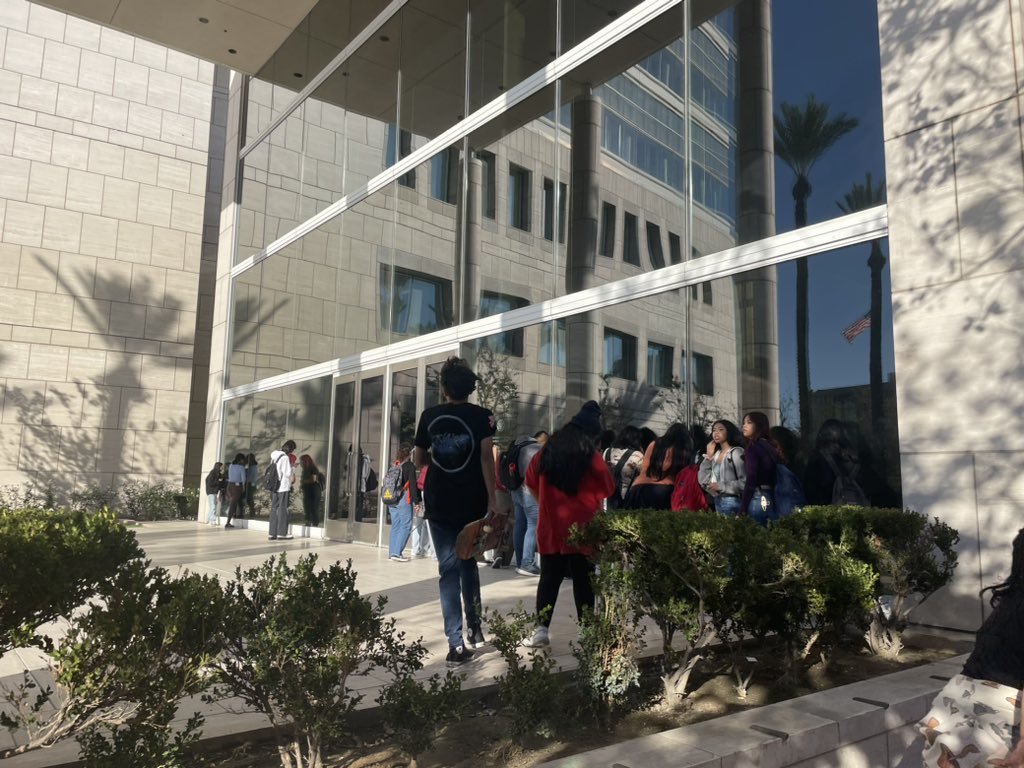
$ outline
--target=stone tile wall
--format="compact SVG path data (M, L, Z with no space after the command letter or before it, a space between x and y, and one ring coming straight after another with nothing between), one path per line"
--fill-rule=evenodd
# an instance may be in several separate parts
M62 492L90 484L109 485L130 478L181 483L188 440L198 324L211 313L199 297L203 258L212 259L210 232L204 232L212 118L224 124L213 107L215 67L198 59L22 0L0 0L0 272L4 290L0 296L0 394L3 398L0 485L34 480Z

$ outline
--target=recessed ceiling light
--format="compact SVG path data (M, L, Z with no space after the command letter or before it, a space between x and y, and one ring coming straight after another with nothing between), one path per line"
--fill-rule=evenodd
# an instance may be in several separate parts
M228 49L228 53L233 55L237 53L237 50L233 48L229 48L231 49Z
M619 11L615 10L612 10L608 11L608 16L612 18L617 18L619 15Z
M348 77L349 75L350 74L346 71L344 71L340 74L344 77Z
M380 35L379 38L380 41L385 43L390 41L390 37L387 35Z
M209 19L205 17L199 17L198 20L201 23L205 24L209 23Z
M299 72L295 72L294 71L293 76L297 78L301 78L303 77L303 73Z

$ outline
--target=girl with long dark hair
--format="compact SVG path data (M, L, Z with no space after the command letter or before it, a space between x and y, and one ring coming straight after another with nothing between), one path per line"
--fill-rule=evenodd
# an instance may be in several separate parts
M523 644L529 648L549 645L549 627L561 584L567 574L571 575L577 615L581 619L584 608L594 608L594 598L587 552L569 545L567 541L572 525L584 526L590 522L614 489L612 476L598 449L597 439L601 433L600 408L596 402L589 400L569 423L552 435L528 468L525 482L539 502L539 516L537 534L537 550L542 555L535 608L542 625Z
M653 442L645 454L643 466L639 475L634 481L628 493L623 506L627 509L671 509L672 494L680 471L692 463L692 444L689 430L685 424L676 423L670 426L664 435Z
M740 498L745 488L746 477L744 459L744 452L741 446L743 438L738 427L730 421L721 419L712 424L711 439L708 443L699 468L698 479L701 486L713 500L715 510L723 515L736 516L740 509Z
M977 766L1024 766L1024 739L1020 739L1020 719L1024 670L1024 577L1024 528L1013 539L1011 573L1005 581L985 588L982 593L991 592L990 603L993 609L977 633L974 649L959 675L953 677L934 700L931 709L919 723L918 728L924 736L923 763L928 768L956 765L965 768Z
M778 512L776 508L774 494L778 464L780 460L779 451L770 437L770 425L766 415L758 410L744 414L742 425L742 434L745 442L744 459L745 481L739 512L740 517L748 515L762 525L767 525L767 521L778 519Z
M309 527L317 527L321 524L319 514L324 484L323 477L317 465L309 454L302 454L298 459L302 469L300 481L305 525Z

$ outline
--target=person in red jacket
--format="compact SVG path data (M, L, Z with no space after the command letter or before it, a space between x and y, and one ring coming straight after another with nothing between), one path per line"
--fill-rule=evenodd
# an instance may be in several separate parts
M537 531L537 550L542 556L535 608L542 624L523 644L528 648L549 645L549 627L560 587L566 574L571 574L577 615L581 619L584 608L595 606L588 552L571 546L566 542L573 524L583 526L590 522L614 490L614 480L596 445L601 431L601 409L596 402L588 401L567 425L553 434L529 466L524 482L539 501L539 517Z

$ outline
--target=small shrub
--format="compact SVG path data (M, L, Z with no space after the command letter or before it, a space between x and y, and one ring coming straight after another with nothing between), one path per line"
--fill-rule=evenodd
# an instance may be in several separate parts
M613 573L620 581L636 614L649 617L659 626L662 642L661 666L664 702L672 706L687 695L690 676L702 658L701 652L716 636L716 628L710 610L728 580L731 523L727 518L715 515L681 514L665 510L622 511L599 516L580 537L581 541L600 542L599 561L603 584ZM673 644L678 632L686 639L686 647L678 651Z
M347 718L363 697L352 688L352 682L379 669L398 679L421 668L425 650L418 641L406 644L404 634L396 631L394 619L384 619L384 596L375 601L360 594L350 562L343 567L339 561L322 570L316 570L316 555L303 556L292 568L283 555L247 571L236 570L235 579L224 588L229 613L225 653L217 665L219 684L214 696L236 696L268 717L277 738L279 756L284 768L321 767L323 748L346 735Z
M867 626L865 638L872 652L894 659L903 647L902 636L913 610L951 580L957 563L956 545L959 539L958 531L937 519L931 520L910 510L852 507L808 507L779 524L818 548L824 543L845 544L853 558L865 563L878 575L870 615L864 622Z
M143 554L133 533L125 529L110 512L93 514L30 508L0 511L0 561L3 565L3 577L0 581L0 653L22 645L49 643L46 638L37 636L35 630L41 624L69 614L99 592L129 563L142 560Z
M638 616L631 603L631 596L619 573L607 573L603 571L595 579L595 591L597 598L594 611L586 611L580 623L578 643L572 643L572 652L577 661L576 681L599 723L608 728L616 716L627 709L640 678L636 655L642 647L642 638L637 626Z
M222 648L223 606L220 587L215 578L189 574L178 579L142 560L132 560L104 583L88 609L71 617L69 629L50 654L55 690L40 691L25 683L4 693L14 713L0 715L0 722L7 727L21 729L28 735L25 742L0 757L49 746L70 736L79 739L82 762L89 768L112 768L128 765L173 767L183 764L183 750L198 738L202 717L195 712L180 731L170 728L181 699L198 693L208 685L206 670Z
M139 481L128 481L121 486L118 492L120 500L119 507L121 512L130 519L142 521L152 521L172 519L178 516L178 505L174 497L182 492L164 483L150 483Z
M443 678L435 674L423 682L418 681L410 674L404 674L383 689L377 701L381 708L385 721L393 732L395 740L403 751L410 757L409 768L416 768L417 758L432 746L438 734L446 724L459 718L462 712L461 679L449 671Z
M557 673L557 666L548 648L537 648L524 659L520 654L521 643L539 623L537 617L527 612L520 603L513 611L506 615L488 609L484 618L493 636L492 643L506 663L506 673L495 678L500 701L511 719L510 735L516 740L533 733L548 737L554 734L554 726L563 717L564 683Z
M82 489L73 491L70 495L70 503L72 510L83 512L97 512L107 509L116 509L118 505L118 494L113 488L94 485L90 485Z

